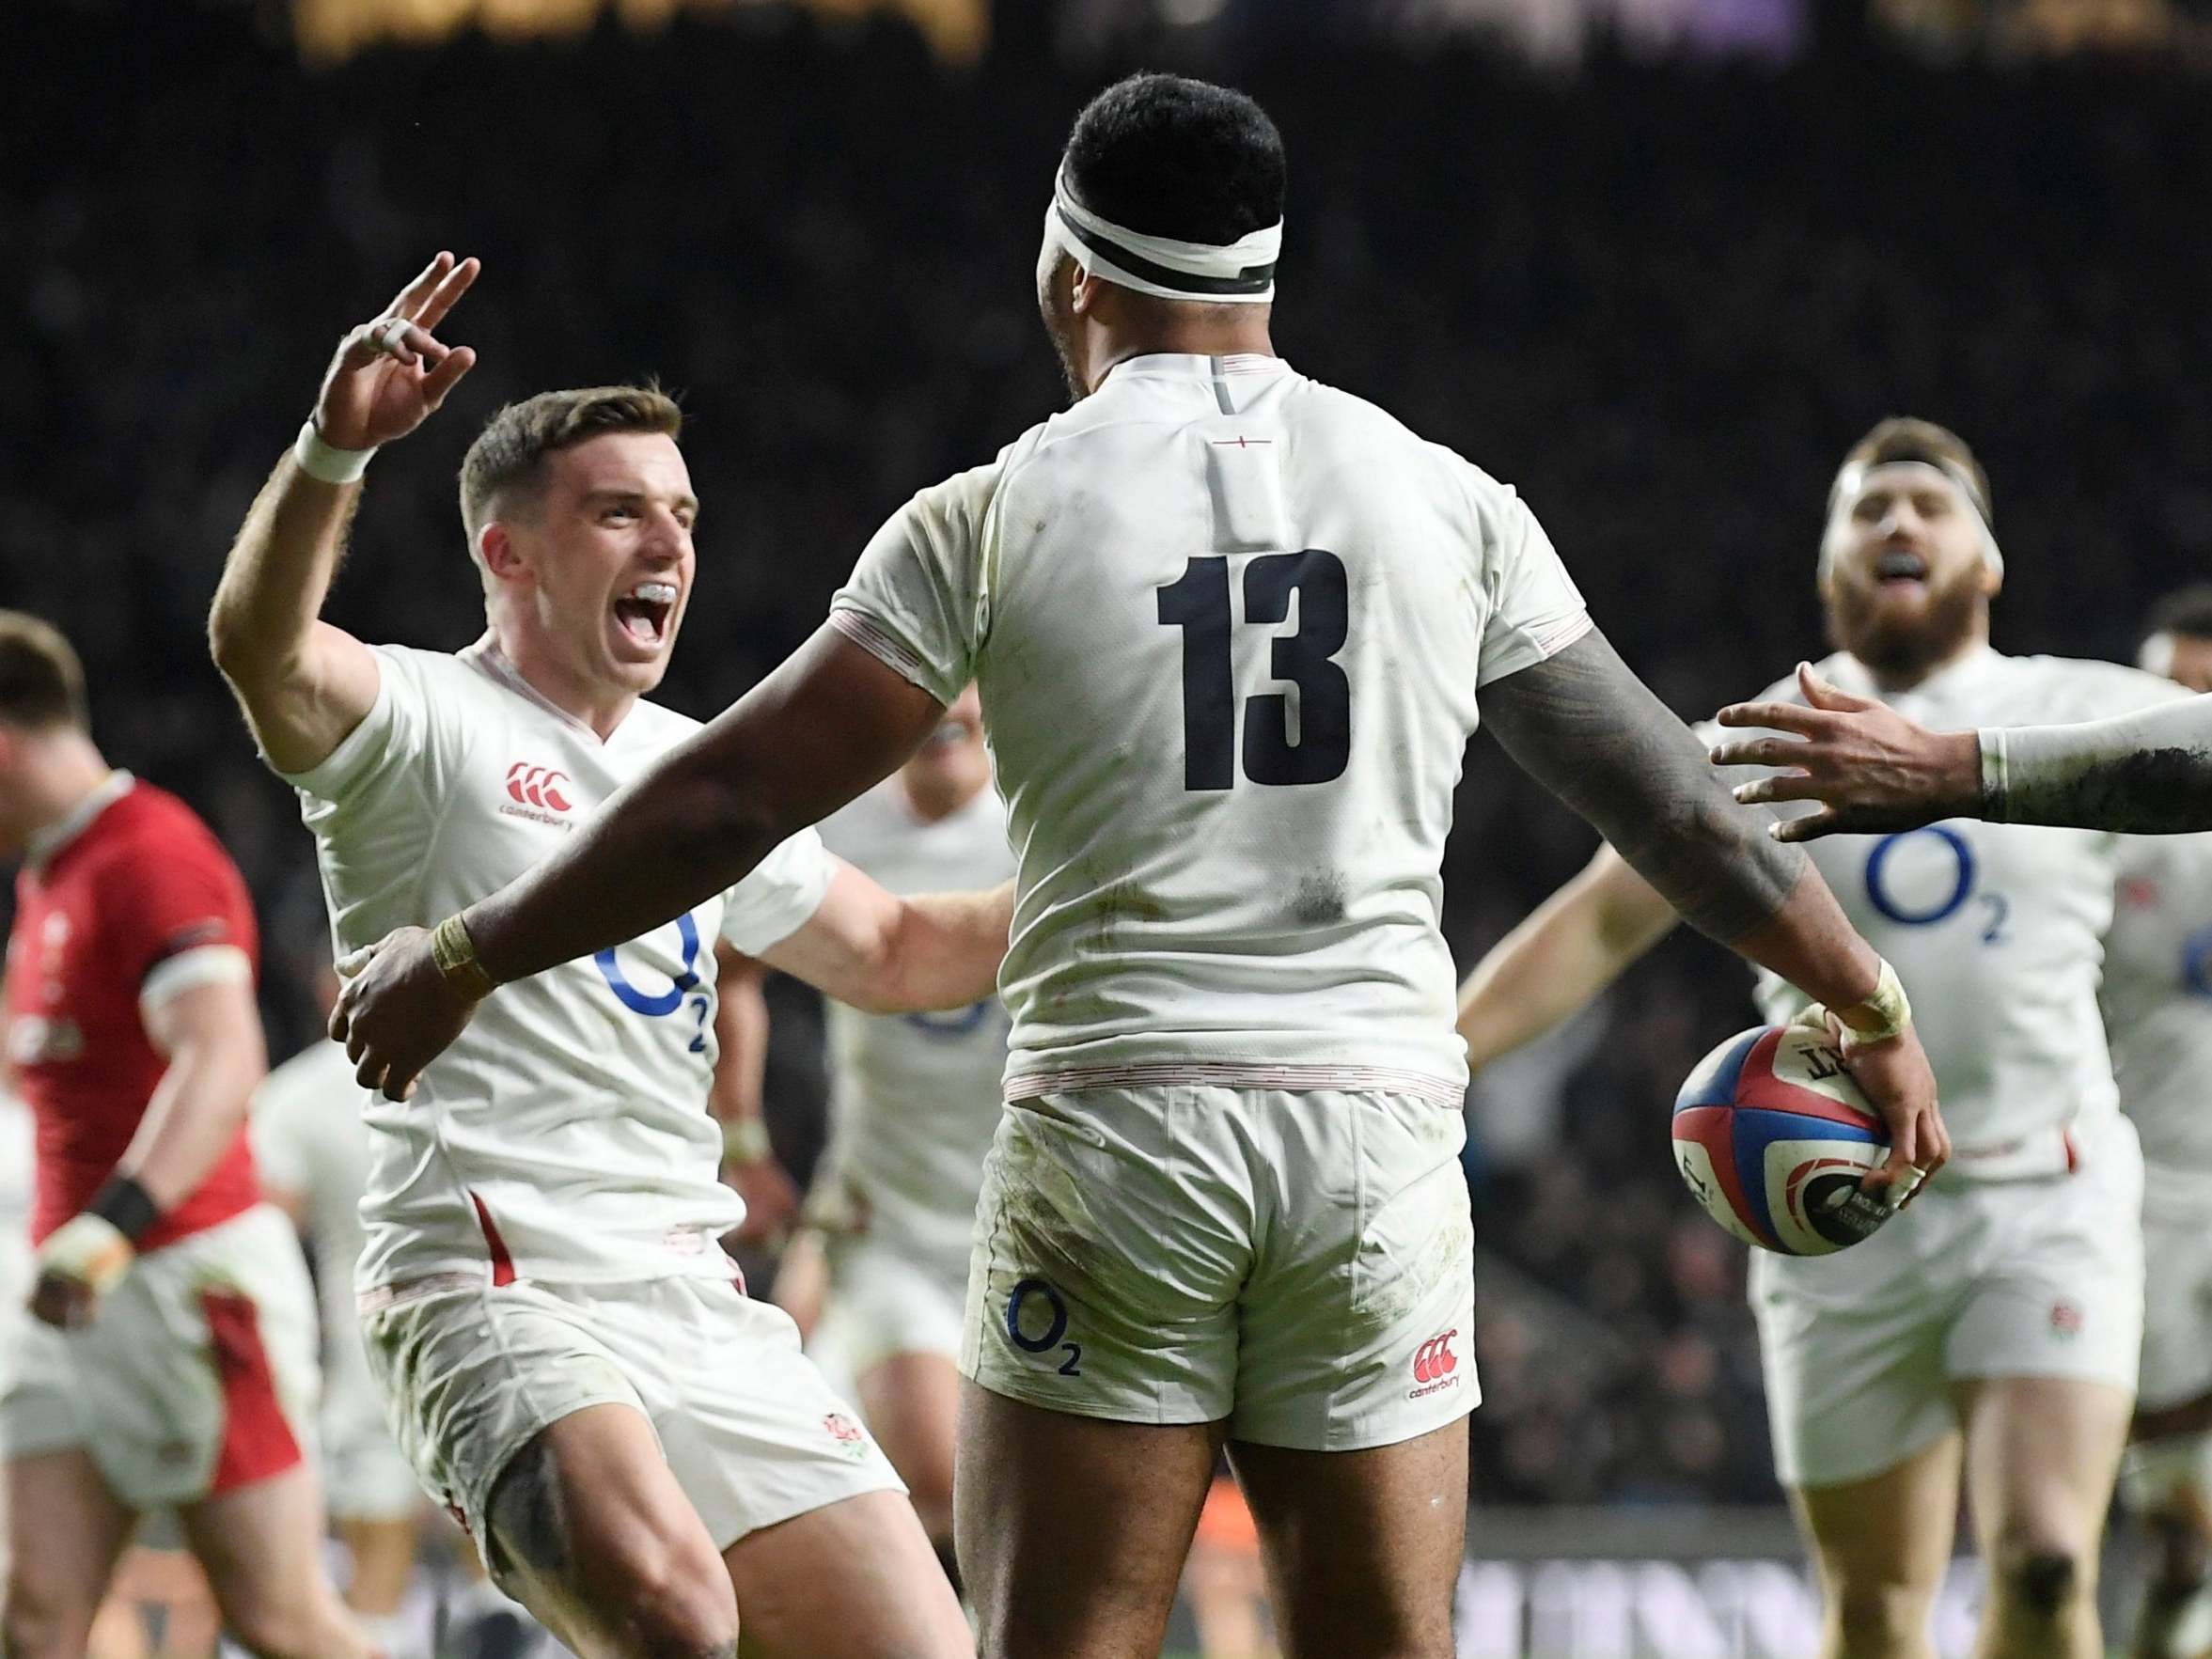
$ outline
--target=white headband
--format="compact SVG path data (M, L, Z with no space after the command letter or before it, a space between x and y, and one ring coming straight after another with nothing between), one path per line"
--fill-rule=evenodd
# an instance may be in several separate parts
M1825 577L1834 560L1841 532L1847 524L1857 497L1875 475L1906 475L1939 484L1956 495L1980 530L1985 562L2000 578L2004 571L2004 560L1974 487L1963 473L1950 465L1921 460L1901 460L1874 463L1856 462L1841 471L1831 491L1828 517L1822 542L1818 571Z
M1084 270L1136 291L1168 300L1263 305L1274 299L1274 274L1281 244L1281 220L1225 245L1194 243L1142 234L1113 224L1083 207L1073 196L1063 164L1055 180L1054 200L1046 214L1046 235Z

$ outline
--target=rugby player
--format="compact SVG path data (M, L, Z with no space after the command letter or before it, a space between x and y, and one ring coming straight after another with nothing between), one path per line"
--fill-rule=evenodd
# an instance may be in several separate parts
M748 1651L819 1659L949 1659L973 1651L960 1608L888 1463L806 1359L787 1316L747 1296L719 1242L744 1207L715 1178L722 1139L706 1108L715 1057L715 939L879 1010L965 1005L988 993L1005 943L1011 891L900 900L829 855L810 831L781 838L750 874L501 997L409 1105L374 1103L357 1290L369 1361L416 1473L467 1526L496 1582L587 1658L733 1655L742 1619ZM542 394L498 412L474 441L461 471L462 516L485 602L486 634L460 654L366 644L319 618L373 452L427 419L474 361L433 333L478 270L442 253L379 317L344 336L296 446L280 461L240 531L211 613L211 644L269 763L300 792L339 947L351 950L512 878L585 827L601 803L693 734L695 723L651 703L691 593L697 502L678 440L680 411L652 388L606 387Z
M257 1655L362 1659L371 1651L347 1616L320 1562L321 1495L307 1457L317 1382L313 1293L285 1217L260 1200L245 1130L248 1097L266 1067L254 986L259 942L245 884L212 833L179 799L106 764L88 729L82 667L59 632L23 613L0 612L0 856L22 853L6 988L9 1060L38 1126L35 1282L0 1407L10 1529L8 1590L0 1647L14 1659L77 1659L141 1513L173 1509L232 1636Z
M1929 1611L1950 1555L1962 1478L1993 1589L1985 1605L1982 1653L2101 1655L2094 1595L2101 1529L2129 1418L2141 1338L2141 1151L2119 1105L2096 997L2104 935L2112 919L2119 844L2106 834L1948 823L1913 834L1823 841L1813 857L1859 929L1898 967L1926 1037L1956 1147L1950 1176L1906 1213L1847 1252L1809 1260L1756 1253L1750 1277L1778 1470L1808 1538L1827 1595L1827 1654L1924 1654ZM1927 718L2067 720L2142 708L2182 694L2151 675L2100 662L2002 656L1989 646L1989 610L2003 575L1983 469L1954 433L1921 420L1887 420L1852 448L1835 478L1815 578L1837 650L1820 674ZM1467 982L1459 1025L1478 1068L1577 1009L1673 927L1677 916L1661 892L1610 849L1484 959ZM1786 1021L1804 1007L1802 993L1767 974L1755 993L1765 1017Z
M1287 1651L1445 1659L1466 1516L1472 1237L1460 1163L1465 1058L1451 1027L1451 966L1437 926L1439 855L1477 704L1520 762L1597 822L1697 922L1836 1009L1895 1139L1877 1189L1944 1151L1931 1079L1895 980L1817 879L1732 805L1694 738L1620 665L1527 506L1486 474L1276 356L1269 330L1285 183L1279 135L1247 97L1158 74L1118 83L1086 107L1060 159L1036 277L1041 309L1077 400L985 464L921 493L877 534L814 638L522 882L424 931L396 931L346 990L335 1021L368 1080L396 1100L435 1080L432 1056L535 975L677 915L902 765L976 681L1020 871L1014 938L1000 978L1014 1027L970 1260L955 1502L959 1560L989 1654L1084 1659L1155 1651L1224 1440L1260 1526Z

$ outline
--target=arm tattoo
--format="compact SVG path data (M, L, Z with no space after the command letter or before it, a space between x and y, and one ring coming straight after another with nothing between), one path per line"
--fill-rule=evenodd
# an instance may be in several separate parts
M1985 814L1993 821L2077 826L2142 834L2188 833L2212 829L2212 703L2200 696L2098 722L2072 726L1985 730L1980 735L1984 759Z
M1804 873L1805 860L1799 850L1773 841L1765 831L1771 814L1737 804L1696 737L1625 665L1602 634L1594 631L1548 660L1491 683L1482 694L1483 715L1514 761L1592 825L1695 929L1724 944L1741 937L1780 913Z

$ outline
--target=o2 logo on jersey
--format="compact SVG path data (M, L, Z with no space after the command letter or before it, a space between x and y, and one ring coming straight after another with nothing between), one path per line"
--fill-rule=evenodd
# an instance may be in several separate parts
M713 1004L702 989L697 966L701 939L695 917L687 912L676 919L681 949L681 967L666 992L647 993L632 983L622 969L616 947L597 952L593 962L620 1002L642 1016L656 1018L674 1014L689 998L697 1030L687 1045L687 1052L703 1053L706 1045L705 1024Z
M1975 891L1979 869L1973 847L1960 832L1941 824L1883 837L1870 851L1863 877L1868 902L1887 920L1903 927L1928 927L1947 921L1973 902L1984 945L2006 943L2010 901L2000 894Z
M2184 944L2181 965L2181 984L2186 993L2198 997L2212 999L2212 927L2206 927L2192 933Z
M965 1008L949 1010L928 1010L912 1012L902 1016L906 1024L931 1037L942 1039L955 1039L973 1034L981 1026L989 1016L993 999L986 998Z

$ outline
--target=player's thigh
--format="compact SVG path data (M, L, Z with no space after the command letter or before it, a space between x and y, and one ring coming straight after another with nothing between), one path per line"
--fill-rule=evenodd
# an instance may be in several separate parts
M197 1559L225 1623L253 1645L263 1632L275 1638L260 1645L291 1651L308 1651L307 1639L337 1620L336 1598L323 1566L322 1546L324 1514L319 1480L301 1463L282 1473L180 1508L177 1513L188 1550Z
M80 1650L137 1518L109 1490L85 1450L73 1448L12 1457L5 1466L9 1533L9 1579L4 1603L8 1639L0 1646L38 1655Z
M1238 1295L1252 1271L1257 1221L1252 1148L1238 1090L1178 1088L1086 1090L1025 1099L1006 1107L985 1168L968 1282L961 1370L996 1394L1076 1416L1153 1425L1199 1425L1228 1417L1237 1396Z
M965 1618L912 1506L900 1494L885 1491L852 1496L749 1533L723 1552L740 1611L742 1652L759 1659L967 1659L975 1651Z
M1451 1596L1463 1563L1467 1490L1467 1422L1463 1416L1411 1440L1354 1451L1310 1451L1232 1442L1229 1454L1248 1499L1258 1529L1286 1659L1451 1659Z
M1884 1622L1893 1627L1924 1620L1952 1557L1960 1487L1962 1438L1955 1432L1942 1436L1889 1467L1859 1479L1790 1488L1791 1505L1823 1586L1831 1616L1851 1624Z
M651 1424L632 1406L604 1402L567 1414L539 1432L499 1472L484 1503L484 1555L496 1581L579 1652L620 1655L674 1650L677 1639L694 1641L701 1652L733 1637L738 1624L736 1602L718 1551L665 1460Z
M962 1577L976 1614L984 1659L1119 1659L1159 1651L1222 1439L1221 1424L1152 1425L1098 1419L1051 1410L992 1392L971 1381L963 1387L957 1461L955 1534Z
M909 1490L914 1508L929 1527L939 1530L949 1526L956 1428L961 1380L953 1359L942 1354L906 1351L887 1355L860 1375L855 1385L859 1403L872 1433Z
M1966 1423L1966 1476L1969 1513L1985 1559L2000 1571L2036 1557L2067 1557L2078 1574L2094 1577L2102 1528L2126 1438L2133 1401L2116 1385L2069 1378L1997 1376L1960 1384L1960 1411Z

